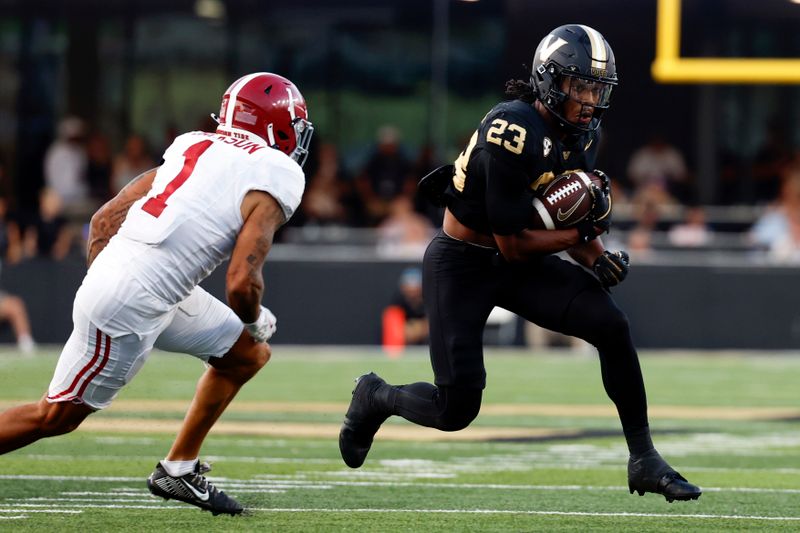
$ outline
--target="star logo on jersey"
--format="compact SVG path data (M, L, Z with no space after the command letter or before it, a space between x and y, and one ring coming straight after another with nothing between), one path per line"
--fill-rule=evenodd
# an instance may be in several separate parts
M543 157L547 157L551 151L552 147L552 142L548 137L544 137L543 142Z

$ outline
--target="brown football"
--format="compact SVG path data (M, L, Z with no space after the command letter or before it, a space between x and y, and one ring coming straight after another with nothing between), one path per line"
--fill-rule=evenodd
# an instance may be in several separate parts
M600 186L601 180L592 173L579 171L565 173L558 176L542 190L536 193L533 199L532 229L559 229L573 226L585 218L593 207L594 197L591 187L592 182Z

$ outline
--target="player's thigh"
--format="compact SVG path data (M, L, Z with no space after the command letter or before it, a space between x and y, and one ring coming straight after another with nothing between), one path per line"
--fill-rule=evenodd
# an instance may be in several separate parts
M198 286L192 292L178 307L170 324L160 334L155 343L156 348L167 351L188 354L205 361L222 356L229 352L241 335L244 327L241 321L228 306Z
M595 278L580 266L555 256L546 256L539 263L509 265L508 274L504 279L499 305L540 326L554 331L563 332L566 317L578 295L587 291L594 291L607 295Z
M483 359L483 331L487 318L494 306L499 269L494 252L472 246L445 236L439 236L433 240L426 253L423 265L423 289L425 306L430 328L430 350L431 360L436 385L484 389L486 377Z
M134 334L120 336L113 338L96 326L86 314L76 308L73 312L73 330L59 357L46 397L48 402L70 402L86 405L95 410L103 409L111 403L121 388L133 378L144 363L152 347L156 333L140 337Z

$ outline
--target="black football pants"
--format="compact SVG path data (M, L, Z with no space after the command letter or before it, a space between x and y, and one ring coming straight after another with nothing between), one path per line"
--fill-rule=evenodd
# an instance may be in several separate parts
M595 278L580 267L555 256L546 256L534 263L512 264L505 262L496 251L461 242L440 233L430 244L425 255L423 269L423 288L426 311L430 324L430 354L436 384L416 383L393 388L390 411L420 425L451 431L465 428L478 414L486 376L483 358L483 330L489 314L496 305L505 308L542 327L586 340L598 348L603 383L607 394L616 405L623 426L626 430L647 427L646 396L637 354L632 342L627 318Z

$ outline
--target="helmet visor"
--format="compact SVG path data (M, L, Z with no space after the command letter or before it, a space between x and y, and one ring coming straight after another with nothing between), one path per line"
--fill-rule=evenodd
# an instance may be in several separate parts
M613 85L610 83L571 76L564 76L564 80L562 90L570 99L584 106L602 109L609 108Z

